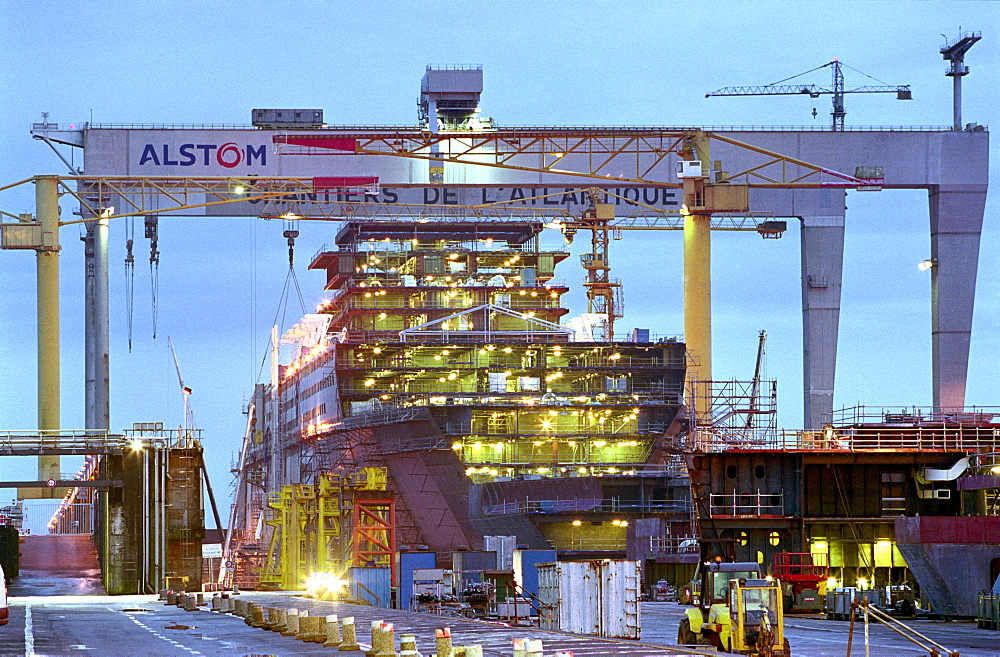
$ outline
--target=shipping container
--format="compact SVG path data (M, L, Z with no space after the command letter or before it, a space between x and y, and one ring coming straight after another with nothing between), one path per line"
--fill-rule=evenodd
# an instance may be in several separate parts
M377 607L389 608L392 603L391 569L387 567L352 567L348 569L349 592L352 599L359 600Z
M577 562L557 562L537 565L539 580L539 596L544 606L540 618L542 628L614 638L636 639L640 638L639 595L640 570L638 562L625 560L593 560Z
M516 547L516 536L493 535L484 537L484 551L496 552L497 558L496 564L490 570L513 570L513 553Z
M530 550L518 549L513 552L513 566L515 581L522 591L529 593L533 596L538 597L539 583L537 564L556 561L556 550Z
M402 552L398 553L399 593L396 607L403 609L410 609L413 595L413 571L419 569L433 569L436 565L436 553L423 551L419 552Z

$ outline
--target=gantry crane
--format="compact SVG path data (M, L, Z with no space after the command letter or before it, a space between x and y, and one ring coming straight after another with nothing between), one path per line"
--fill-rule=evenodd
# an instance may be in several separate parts
M721 96L782 95L797 95L806 94L813 98L817 98L821 95L832 95L832 130L843 131L846 113L843 96L847 93L897 93L897 100L912 100L912 94L909 85L870 85L846 89L842 69L842 64L837 58L826 64L768 85L756 86L743 86L725 87L706 94L706 97ZM827 67L832 67L832 87L822 87L812 84L782 84L788 81Z
M459 141L449 133L433 133L417 128L354 130L343 129L303 134L274 134L275 146L298 148L300 154L394 157L552 175L558 180L550 185L569 186L576 180L584 181L577 189L598 185L604 190L613 185L626 184L682 189L684 240L685 338L690 356L688 381L711 381L710 232L715 226L714 215L746 213L748 188L805 189L881 189L882 178L865 174L849 175L736 140L721 134L697 130L622 128L521 128L466 132ZM378 179L259 177L42 176L21 183L36 183L38 220L3 225L6 248L34 249L39 253L40 299L58 297L58 227L78 222L58 220L58 193L62 192L79 199L82 211L106 219L205 207L242 201L287 199L356 184L378 184ZM47 410L58 397L58 351L40 339L39 391ZM709 143L716 141L759 161L735 173L725 172L709 158ZM538 207L489 207L485 204L473 209L473 217L539 216ZM58 302L39 304L39 336L58 336ZM351 218L358 216L357 203L344 201L325 218ZM398 216L423 217L424 211L401 204L393 207ZM684 171L675 177L668 175L671 154ZM170 198L170 207L148 207L154 198ZM107 207L110 198L117 198L121 207L116 211ZM40 423L43 428L57 428L58 419ZM468 216L468 209L452 206L447 210Z

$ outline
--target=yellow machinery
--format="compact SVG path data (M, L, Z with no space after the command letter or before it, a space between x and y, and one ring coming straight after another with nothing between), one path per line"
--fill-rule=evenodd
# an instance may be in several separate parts
M779 580L761 579L757 563L723 563L715 562L706 565L702 571L700 604L697 608L687 609L678 629L678 643L682 645L709 644L728 652L771 657L788 657L790 653L789 644L783 633L782 591Z
M299 591L310 576L319 573L335 573L342 576L350 566L376 566L394 568L395 536L394 506L391 492L387 490L387 471L383 468L369 467L348 475L320 474L314 484L294 484L285 486L269 495L268 506L271 512L267 524L273 528L264 570L260 576L260 587Z

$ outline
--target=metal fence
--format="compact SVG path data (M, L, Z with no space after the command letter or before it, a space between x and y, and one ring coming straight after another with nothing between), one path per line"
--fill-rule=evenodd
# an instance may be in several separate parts
M784 514L783 493L755 493L710 494L710 515L715 516L779 516Z
M1000 451L1000 429L990 426L946 426L939 424L935 426L829 428L821 431L782 432L775 436L753 437L726 434L714 431L700 431L693 435L691 443L696 451L713 452L726 451L732 449L786 450L793 451L813 450L836 451L928 451L939 452L944 451L974 453Z

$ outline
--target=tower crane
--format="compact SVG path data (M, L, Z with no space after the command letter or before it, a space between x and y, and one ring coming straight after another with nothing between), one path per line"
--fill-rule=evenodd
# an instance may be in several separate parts
M815 68L768 85L725 87L706 94L706 97L719 96L780 95L793 95L806 94L813 98L828 94L832 96L832 131L843 131L846 112L844 104L844 93L897 93L897 100L912 100L912 94L909 85L899 85L895 86L886 84L862 86L846 89L842 69L843 65L836 57L834 60ZM793 79L827 67L832 67L832 87L822 87L812 84L782 84Z

